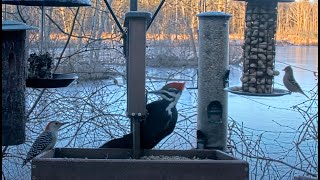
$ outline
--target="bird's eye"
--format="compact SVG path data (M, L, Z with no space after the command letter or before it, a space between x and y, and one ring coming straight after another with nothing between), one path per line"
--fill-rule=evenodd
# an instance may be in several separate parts
M55 121L55 125L58 125L57 121L56 123Z

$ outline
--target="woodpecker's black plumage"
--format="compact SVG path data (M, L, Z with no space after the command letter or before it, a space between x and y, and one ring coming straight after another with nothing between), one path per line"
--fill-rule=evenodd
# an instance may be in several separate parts
M178 118L178 113L176 107L176 105L184 88L184 83L170 83L166 85L161 89L162 90L150 92L161 96L163 99L149 103L146 107L147 111L147 116L145 120L141 124L141 135L140 133L141 141L141 148L146 149L151 149L157 145L161 140L173 132ZM99 148L133 148L133 135L134 134L130 133L120 138L114 139L104 144Z
M178 116L178 112L177 111L176 106L175 106L170 109L171 113L171 116L166 110L166 109L169 105L170 102L166 100L162 99L162 100L155 101L147 105L147 112L149 112L146 121L142 122L141 128L142 146L143 149L151 149L155 146L164 138L173 132L174 129L177 121Z

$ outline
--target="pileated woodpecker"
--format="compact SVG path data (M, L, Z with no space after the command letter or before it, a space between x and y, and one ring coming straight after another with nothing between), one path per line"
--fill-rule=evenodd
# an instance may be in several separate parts
M163 99L149 103L146 107L147 111L147 115L146 119L142 122L140 127L141 129L140 133L141 147L143 149L151 149L157 145L161 140L173 132L178 118L178 113L176 107L176 105L181 95L184 88L185 82L181 83L177 82L167 84L157 91L153 91L149 92L160 96ZM102 145L100 148L133 148L133 135L134 134L130 133L120 138L114 139Z

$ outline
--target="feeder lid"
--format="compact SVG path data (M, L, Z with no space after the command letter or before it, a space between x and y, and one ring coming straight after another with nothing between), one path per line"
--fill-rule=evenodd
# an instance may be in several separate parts
M151 18L151 14L150 12L142 11L130 11L125 14L125 18L147 18L145 19Z
M246 92L242 91L241 87L237 86L233 86L235 87L230 87L223 89L226 91L236 94L250 96L268 97L273 97L286 95L291 94L291 92L286 90L275 88L274 89L272 93L254 93Z
M245 2L251 1L249 2L257 1L255 2L264 1L271 1L269 0L233 0L236 1L247 1ZM295 2L295 0L276 0L281 3L282 2Z
M150 12L140 11L130 11L126 13L125 16L125 21L124 23L127 28L129 22L128 19L132 19L145 18L147 22L150 22L151 18L151 14Z
M26 25L26 24L21 22L10 20L6 20L2 21L2 31L8 31L25 30L38 30L38 28L33 26Z
M91 0L2 0L2 4L20 5L29 6L48 6L65 7L72 7L87 6L91 6Z
M197 14L198 17L214 17L212 16L219 17L230 17L233 15L223 12L205 12Z

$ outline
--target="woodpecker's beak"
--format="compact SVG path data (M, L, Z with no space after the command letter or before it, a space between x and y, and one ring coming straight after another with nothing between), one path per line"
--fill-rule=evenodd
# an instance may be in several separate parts
M70 122L63 122L62 121L61 126L69 123Z
M153 94L157 94L155 95L162 94L163 90L158 90L156 91L148 91L148 93Z

